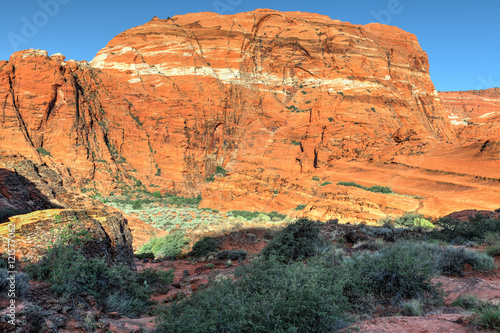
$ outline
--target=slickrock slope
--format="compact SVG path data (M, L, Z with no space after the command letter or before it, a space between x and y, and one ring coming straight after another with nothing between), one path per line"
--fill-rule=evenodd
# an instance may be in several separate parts
M492 141L496 141L496 150L499 151L500 131L500 88L491 88L493 89L456 92L440 92L439 96L451 122L459 140L464 143L473 143L491 141L483 147L488 149L488 145L493 145Z
M375 24L360 26L342 22L317 14L257 10L252 12L223 16L212 13L189 14L162 20L156 18L141 26L130 29L113 38L90 63L67 61L59 54L49 57L45 51L31 50L14 53L8 62L0 62L0 148L15 151L35 161L46 163L67 175L79 186L96 187L101 194L125 189L139 180L146 185L185 195L203 194L203 205L221 209L278 210L296 214L293 208L300 204L308 204L307 212L315 217L357 220L424 208L426 212L448 211L433 199L432 187L422 175L409 179L406 171L397 170L395 175L382 169L395 158L420 157L440 147L453 147L458 144L455 131L429 77L427 56L414 36L397 28ZM351 180L377 168L381 169L364 184L395 185L406 194L419 195L419 189L428 187L431 201L367 193L334 185L322 187L309 179L315 175L325 181ZM452 198L453 209L493 209L491 201L483 202L480 195L472 190L470 197L480 198L472 207L470 199ZM230 172L223 178L217 176L213 183L205 180L214 174L218 166ZM398 177L403 180L396 184L388 184Z

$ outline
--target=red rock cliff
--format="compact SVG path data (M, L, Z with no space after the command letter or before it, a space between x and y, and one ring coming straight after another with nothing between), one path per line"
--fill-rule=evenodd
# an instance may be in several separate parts
M355 159L385 162L396 156L421 155L435 146L450 146L458 143L454 129L429 77L427 56L414 36L397 28L376 24L361 26L345 23L316 14L257 10L252 12L223 16L212 13L189 14L165 20L157 19L119 34L89 63L66 61L62 55L47 56L46 52L31 50L14 53L8 62L0 62L0 148L9 151L16 151L54 166L83 186L94 186L105 192L122 189L136 180L185 194L204 193L205 204L225 209L245 202L247 209L268 207L267 191L271 198L278 192L283 195L270 206L279 210L286 209L304 196L314 196L300 177L330 173L336 162ZM223 180L207 184L205 179L214 174L218 165L231 172ZM338 203L345 200L336 196L337 203L330 203L332 217L340 214ZM385 204L378 202L366 204L381 215L380 210ZM297 185L302 197L295 200ZM300 184L292 185L298 178Z

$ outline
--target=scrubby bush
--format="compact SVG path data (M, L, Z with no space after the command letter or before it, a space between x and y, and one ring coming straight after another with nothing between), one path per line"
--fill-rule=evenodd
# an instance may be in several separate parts
M376 186L372 186L366 189L368 191L376 193L381 193L388 194L393 193L393 192L390 187L385 186L375 185Z
M0 269L7 269L9 268L8 263L8 255L5 253L0 253Z
M156 272L149 270L138 274L132 271L129 267L122 264L111 266L102 258L88 258L83 255L81 244L81 239L71 239L61 235L56 242L50 246L46 253L39 262L31 264L26 268L29 274L33 279L49 282L54 293L60 296L75 297L84 292L94 296L98 304L102 305L107 312L116 311L128 316L136 317L150 310L152 303L149 299L152 293L158 290L163 289L173 280L173 272Z
M272 256L276 256L280 261L289 262L304 259L316 255L325 249L325 242L321 237L317 222L311 220L307 218L300 218L279 232L268 244L262 251L262 255L266 258L270 258Z
M497 306L491 306L481 310L475 317L474 315L472 322L481 327L498 331L500 330L500 308Z
M425 299L426 298L438 298L441 296L439 288L431 282L432 277L436 276L439 271L436 260L436 248L427 244L408 241L398 241L392 245L382 249L378 253L368 254L364 253L355 255L348 263L352 272L356 277L353 281L352 289L354 298L361 302L364 294L368 290L376 296L388 297L398 302L404 299L413 298Z
M155 258L161 258L170 257L175 258L181 255L183 250L189 245L189 240L185 236L184 232L180 231L175 231L168 234L161 238L152 238L138 250L136 255L141 255L145 253L153 253Z
M299 204L299 206L298 204L294 210L299 211L304 209L307 205L305 204Z
M0 268L0 294L6 296L10 289L11 281L13 281L15 286L15 290L14 290L16 297L24 296L29 287L29 277L26 273L18 272L13 273L14 277L14 280L10 280L11 275L7 269Z
M421 300L417 299L411 299L413 300L406 301L402 303L402 309L401 314L404 316L421 316L423 312L423 304Z
M333 332L350 324L346 311L349 306L343 294L343 279L334 279L332 273L319 264L305 266L301 263L283 264L278 260L256 260L245 266L238 267L235 275L237 279L221 279L212 282L210 287L187 298L162 308L157 318L157 331L173 333L180 332L291 332Z
M487 253L492 256L499 256L500 254L500 242L497 242L492 245L487 247L486 250Z
M216 252L218 247L218 241L211 237L204 237L195 243L190 254L193 256L198 257L205 256L209 253L212 252Z
M216 258L219 260L238 260L240 259L245 260L247 256L247 252L244 250L225 250L217 252Z
M500 219L496 218L492 218L478 213L477 215L469 217L468 221L464 221L448 217L440 218L435 224L441 228L433 232L433 238L440 239L448 242L457 243L463 243L467 241L482 242L484 241L487 235L492 233L496 234L500 233Z
M378 193L390 194L393 193L393 192L390 187L375 185L370 187L366 187L357 183L353 182L348 182L342 181L337 183L337 185L340 185L350 187L355 187L368 191Z
M142 201L140 200L135 200L132 205L132 208L136 210L141 209L142 207Z

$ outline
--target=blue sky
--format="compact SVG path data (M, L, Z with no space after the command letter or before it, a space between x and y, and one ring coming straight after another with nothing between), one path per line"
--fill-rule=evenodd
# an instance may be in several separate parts
M357 24L376 22L397 26L416 35L422 47L429 55L431 77L438 91L482 89L500 86L500 1L494 0L465 1L461 0L339 0L318 1L312 0L265 1L257 0L182 0L178 1L158 0L129 1L103 0L10 0L3 3L0 15L0 60L7 60L14 51L21 49L35 48L47 50L49 54L60 52L69 59L89 60L115 36L126 29L143 24L155 16L162 18L192 12L210 11L225 14L248 11L258 8L268 8L285 11L298 11L320 13L339 20Z

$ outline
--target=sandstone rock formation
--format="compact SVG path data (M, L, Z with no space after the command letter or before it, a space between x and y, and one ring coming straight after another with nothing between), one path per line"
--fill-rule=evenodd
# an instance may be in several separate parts
M58 232L66 227L68 232L76 232L80 230L87 230L90 241L84 244L82 249L84 254L88 257L102 258L110 264L123 263L135 269L132 247L132 236L127 227L127 222L120 213L109 214L101 211L51 209L10 217L9 223L0 224L0 237L5 238L9 232L9 224L14 223L16 228L15 235L15 244L16 254L19 258L37 262L46 252L47 246L56 240ZM7 242L3 242L0 248L0 252L7 253Z
M440 92L439 96L447 113L454 130L461 142L466 143L475 143L480 142L485 144L483 151L487 150L499 152L500 136L500 88L493 88L493 89L469 91L457 92Z
M458 132L445 111L429 76L429 63L415 36L397 28L376 24L362 26L345 23L317 14L257 10L252 12L224 16L213 13L188 14L167 19L157 19L119 34L89 63L68 60L59 54L49 57L46 51L28 50L14 53L8 62L0 62L0 148L8 152L16 152L38 163L44 163L71 179L76 186L95 189L104 194L123 190L138 180L154 191L153 185L170 192L185 195L203 194L203 206L221 209L277 210L295 214L306 214L322 219L339 218L343 221L373 220L386 215L418 210L433 215L466 208L493 209L500 196L497 181L488 185L475 183L478 177L497 179L498 163L489 156L482 156L490 171L476 170L469 154L465 159L471 163L466 172L441 169L448 162L432 157L438 149L452 149L454 155L462 137L470 136ZM404 194L425 198L393 197L334 185L339 181L357 181L356 177L368 185L390 185ZM441 197L448 183L455 184L455 174L465 177L453 190L473 189L464 196ZM443 182L426 173L426 169L448 172ZM205 180L215 174L218 166L229 171L225 176L217 175L212 183ZM300 212L293 210L300 203L308 207ZM323 181L319 184L310 180L314 175ZM432 166L424 167L428 155ZM475 154L478 147L471 147L470 153Z

